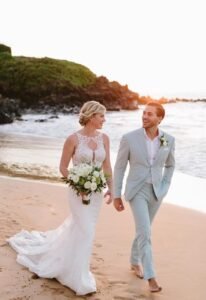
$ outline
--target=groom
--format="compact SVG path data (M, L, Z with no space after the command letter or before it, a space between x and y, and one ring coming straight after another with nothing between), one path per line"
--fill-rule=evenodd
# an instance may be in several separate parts
M124 205L121 196L122 184L128 161L130 166L125 189L125 200L129 202L134 218L136 231L136 235L132 245L131 254L131 268L139 278L143 278L148 281L150 292L158 292L162 289L158 284L156 280L152 257L151 236L151 224L159 208L164 197L167 193L169 188L175 165L174 152L175 145L174 138L168 134L160 130L158 127L165 115L165 111L162 105L156 102L149 102L144 109L142 119L143 128L135 130L124 135L121 140L114 170L114 205L117 211L124 211Z

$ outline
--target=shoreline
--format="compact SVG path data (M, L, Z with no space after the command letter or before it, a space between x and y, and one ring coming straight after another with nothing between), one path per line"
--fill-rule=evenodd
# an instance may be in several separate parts
M55 176L51 177L49 177L42 175L38 175L30 174L32 175L21 173L16 173L10 169L5 168L5 172L4 170L3 172L0 166L0 177L5 177L14 178L14 179L16 178L28 180L41 181L49 183L49 182L53 183L57 183L61 182L61 181L60 177Z
M205 188L206 180L205 178L197 177L179 172L180 171L175 171L173 176L171 185L168 193L164 199L164 203L174 204L179 207L187 208L202 213L206 213L206 204L203 196L205 193ZM59 185L63 187L66 187L65 183L61 180L61 176L50 177L44 176L36 176L31 174L29 177L27 174L20 174L14 173L16 174L0 173L0 179L2 178L15 179L20 180L31 181L48 184L55 185ZM126 178L126 175L122 186L124 187Z
M121 213L116 212L113 207L103 203L96 230L91 266L97 282L97 294L90 296L78 297L69 289L61 285L55 280L41 279L35 280L29 271L15 262L16 253L5 243L5 239L22 229L43 231L55 228L60 225L70 212L67 201L67 187L61 184L34 181L20 178L16 179L0 176L1 199L0 204L0 217L2 228L0 238L0 287L2 300L20 299L55 300L77 299L104 300L126 300L145 299L152 300L157 299L170 300L179 299L184 300L205 299L206 295L204 284L206 276L205 263L206 238L204 231L206 224L205 214L166 203L163 204L158 213L152 228L152 237L155 263L159 281L164 290L158 295L151 295L148 291L147 282L137 279L130 270L129 265L130 248L134 233L133 219L128 205L126 202L126 210ZM190 264L192 256L194 263Z

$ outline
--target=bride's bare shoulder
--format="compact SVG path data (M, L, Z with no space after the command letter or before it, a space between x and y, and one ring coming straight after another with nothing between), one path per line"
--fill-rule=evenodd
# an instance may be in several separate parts
M107 134L103 133L103 135L102 133L103 139L105 143L109 143L109 136Z
M78 142L78 140L76 132L72 134L67 137L65 141L65 144L70 145L74 145L75 146Z

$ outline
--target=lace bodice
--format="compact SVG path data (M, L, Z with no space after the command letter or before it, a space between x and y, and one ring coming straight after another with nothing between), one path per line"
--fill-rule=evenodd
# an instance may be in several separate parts
M73 156L73 164L76 165L80 163L89 163L94 162L100 165L102 165L103 162L105 158L106 154L103 141L103 134L101 133L97 135L94 137L85 136L77 132L76 135L78 139L78 144L76 148L75 152ZM96 148L95 150L91 149L90 142L92 141L96 144Z

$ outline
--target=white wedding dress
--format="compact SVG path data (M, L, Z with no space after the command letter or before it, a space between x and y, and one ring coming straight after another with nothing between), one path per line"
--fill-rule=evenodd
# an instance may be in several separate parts
M96 283L93 275L90 271L90 261L92 250L92 246L95 232L95 228L103 197L103 193L93 193L91 196L91 201L89 205L82 204L81 197L77 196L75 192L68 186L69 192L68 196L71 214L64 222L61 226L56 229L45 232L32 231L30 232L23 230L7 240L11 246L18 253L17 258L17 262L26 267L31 271L35 273L40 277L47 278L56 278L62 284L72 289L78 295L84 295L96 291ZM102 164L105 158L105 152L102 133L92 138L76 133L78 138L78 144L73 159L73 164L77 164L83 162L91 162L95 157L95 162ZM91 139L95 142L97 146L95 152L89 147Z

